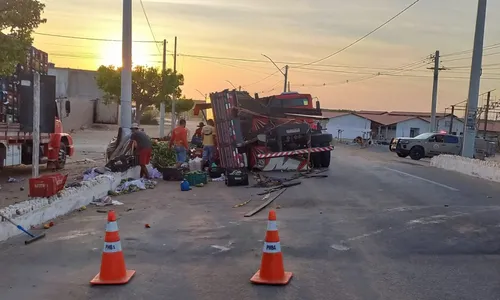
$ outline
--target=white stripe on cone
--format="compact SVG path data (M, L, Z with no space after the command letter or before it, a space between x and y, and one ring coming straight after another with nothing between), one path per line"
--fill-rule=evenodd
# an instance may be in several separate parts
M280 242L275 243L269 242L265 242L263 248L263 252L266 253L280 253L281 251Z
M277 225L277 221L268 221L267 230L268 231L276 231L278 230Z
M106 232L114 232L118 231L118 226L116 221L112 221L114 222L108 222L106 226Z
M111 253L120 252L122 251L121 242L119 241L117 242L106 242L104 243L104 247L103 252L106 253Z

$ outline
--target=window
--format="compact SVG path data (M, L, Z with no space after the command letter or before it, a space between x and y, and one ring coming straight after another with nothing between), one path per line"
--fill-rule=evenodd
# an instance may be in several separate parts
M444 143L444 136L442 135L436 135L432 137L428 140L431 142L442 143Z
M459 142L459 141L458 137L450 135L446 135L445 137L444 135L444 142L447 143L454 144L458 144Z
M306 98L285 99L276 99L276 98L271 101L270 106L273 107L293 107L308 106L310 101Z

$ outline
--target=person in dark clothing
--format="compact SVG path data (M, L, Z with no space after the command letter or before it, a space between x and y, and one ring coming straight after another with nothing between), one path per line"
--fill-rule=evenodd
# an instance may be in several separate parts
M140 172L140 176L149 179L149 173L146 166L150 163L150 160L152 152L152 143L150 137L143 131L139 130L138 124L134 123L131 128L132 133L130 138L133 142L135 147L135 155L139 155L139 164L141 169Z

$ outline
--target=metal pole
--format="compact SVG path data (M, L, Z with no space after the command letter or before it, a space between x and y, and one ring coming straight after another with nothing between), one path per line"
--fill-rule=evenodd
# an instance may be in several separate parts
M288 92L292 91L291 90L290 85L290 81L288 81Z
M487 102L485 110L485 118L483 138L486 140L487 132L488 119L489 109L490 102L491 92L488 92L487 95Z
M465 157L473 158L475 151L476 125L476 116L479 93L482 62L484 39L485 24L486 14L487 0L478 0L478 7L474 43L469 89L467 111L465 121L464 144L462 154Z
M40 74L35 72L33 79L33 130L32 134L33 138L32 159L32 178L37 178L39 175L39 160L40 138Z
M162 99L162 101L160 104L160 120L159 137L162 138L166 135L164 133L165 121L165 105L164 101L165 99ZM162 72L162 85L166 85L165 84L166 60L166 47L167 43L166 39L164 39L163 44L163 51ZM165 97L166 98L166 95L164 95Z
M451 134L453 131L453 125L454 117L455 105L452 105L451 108L451 117L450 122L449 133Z
M436 108L437 104L438 84L439 75L440 57L440 52L436 50L434 60L434 80L433 84L432 97L431 114L430 131L432 132L436 131Z
M284 79L284 92L288 91L287 90L288 76L288 72L289 66L287 65L285 66Z
M176 123L176 111L175 107L176 101L176 90L174 90L174 94L172 96L172 106L171 113L172 111L171 122L171 129L172 131L175 127ZM177 75L176 70L177 48L177 37L175 37L174 44L174 73L176 77Z
M132 46L132 0L123 0L123 9L122 32L122 65L123 67L121 77L121 122L120 124L122 128L130 128L132 121L132 107L131 103L132 97Z

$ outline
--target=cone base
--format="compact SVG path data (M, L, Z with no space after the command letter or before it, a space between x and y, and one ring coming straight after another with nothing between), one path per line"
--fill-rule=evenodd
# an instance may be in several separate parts
M260 270L258 270L253 276L250 280L251 282L255 284L274 285L285 285L289 283L293 275L291 272L284 272L284 276L282 278L269 280L268 279L264 279L260 277Z
M90 282L91 285L114 285L125 284L129 282L130 280L134 275L136 271L134 270L126 270L126 274L125 277L119 279L113 280L101 280L100 277L100 273L97 274Z

